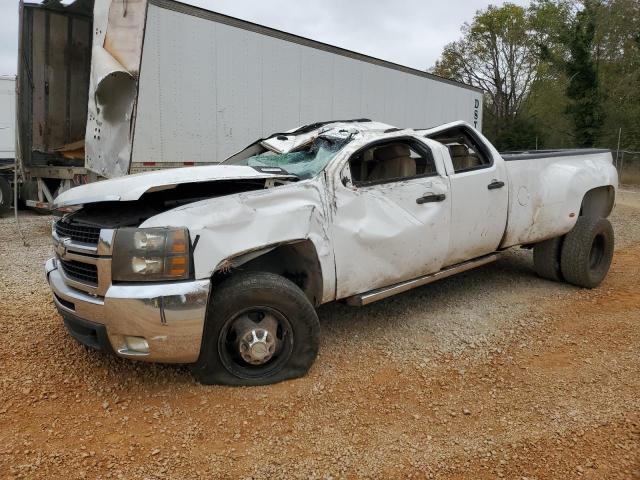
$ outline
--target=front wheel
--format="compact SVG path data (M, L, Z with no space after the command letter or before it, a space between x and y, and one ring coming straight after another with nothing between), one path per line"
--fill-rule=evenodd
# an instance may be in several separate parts
M193 375L203 384L249 385L265 385L303 376L316 358L319 346L319 322L315 310L303 292L292 282L281 276L264 272L248 272L232 276L216 288L210 299L199 360L192 368Z
M567 282L582 287L593 288L599 285L607 275L612 261L614 248L614 236L613 229L609 221L604 218L596 218L580 216L574 227L566 236L562 247L561 260L562 275Z

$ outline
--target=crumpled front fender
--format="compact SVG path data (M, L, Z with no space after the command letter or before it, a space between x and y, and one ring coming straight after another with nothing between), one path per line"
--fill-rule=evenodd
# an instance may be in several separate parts
M200 201L162 213L145 221L140 227L188 227L194 246L194 263L196 279L210 278L215 272L228 264L227 260L284 244L309 239L314 245L322 272L323 284L322 302L335 298L335 269L333 252L329 238L329 223L323 179L314 179L298 183L263 190L242 193Z

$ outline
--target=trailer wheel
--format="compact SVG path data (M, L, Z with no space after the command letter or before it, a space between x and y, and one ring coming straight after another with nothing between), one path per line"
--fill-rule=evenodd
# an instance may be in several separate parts
M561 268L563 276L568 283L587 288L593 288L599 285L605 278L612 262L614 247L614 233L610 222L604 218L596 218L581 216L572 230L567 234L563 245L561 257Z
M0 213L6 213L11 209L13 193L12 187L7 179L3 177L0 177Z
M248 272L233 276L215 288L210 298L199 361L192 366L193 375L202 383L250 386L270 384L303 376L316 358L319 346L319 322L315 310L303 292L292 282L281 276L264 272Z
M28 180L23 183L20 192L20 198L23 203L24 201L24 207L35 212L40 215L49 215L52 213L49 209L34 207L30 207L26 205L26 200L38 201L38 185L36 181L32 180Z
M555 281L563 281L561 270L561 252L564 239L564 235L546 240L535 245L533 253L534 268L537 274L543 278Z

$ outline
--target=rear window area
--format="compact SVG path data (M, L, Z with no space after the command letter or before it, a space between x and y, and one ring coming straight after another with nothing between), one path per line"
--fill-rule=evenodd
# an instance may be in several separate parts
M453 129L443 131L427 137L445 145L448 149L452 160L454 171L457 173L488 167L492 164L492 160L489 154L484 148L481 143L474 138L466 129L458 127Z

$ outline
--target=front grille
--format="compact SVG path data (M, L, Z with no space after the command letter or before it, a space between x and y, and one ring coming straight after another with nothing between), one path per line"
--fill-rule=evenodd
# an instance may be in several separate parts
M55 225L55 229L58 236L71 238L73 241L78 242L97 245L99 241L100 233L100 228L81 225L71 220L59 220Z
M73 280L74 280L97 287L98 281L97 265L82 263L81 262L58 259L59 262L66 276Z

